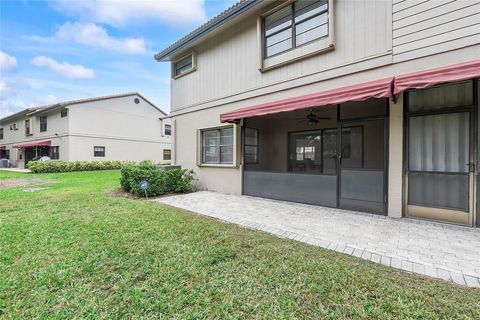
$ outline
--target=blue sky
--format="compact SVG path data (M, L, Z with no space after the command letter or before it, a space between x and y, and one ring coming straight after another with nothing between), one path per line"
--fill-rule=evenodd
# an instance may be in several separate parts
M153 59L153 55L209 19L233 4L236 0L94 0L54 1L0 0L0 117L16 112L24 108L73 99L135 91L139 92L165 110L169 111L170 73L169 63L158 63Z

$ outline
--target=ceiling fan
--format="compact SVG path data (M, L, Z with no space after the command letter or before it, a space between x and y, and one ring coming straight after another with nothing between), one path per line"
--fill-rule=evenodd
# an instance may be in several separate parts
M316 115L315 114L313 108L311 108L309 113L303 118L298 118L296 119L300 122L304 122L309 125L313 125L319 123L320 120L328 120L332 118L328 117L320 117Z

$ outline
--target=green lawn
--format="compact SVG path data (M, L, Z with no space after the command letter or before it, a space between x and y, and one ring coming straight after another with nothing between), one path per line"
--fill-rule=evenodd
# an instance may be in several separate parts
M34 175L0 172L0 180L14 178L43 178L56 182L47 189L34 192L23 192L21 187L0 190L0 318L10 319L27 318L86 318L245 319L354 319L358 318L379 319L436 319L441 318L480 319L480 290L473 289L403 272L349 256L242 228L143 200L112 197L108 193L119 185L118 171L100 171L75 173Z

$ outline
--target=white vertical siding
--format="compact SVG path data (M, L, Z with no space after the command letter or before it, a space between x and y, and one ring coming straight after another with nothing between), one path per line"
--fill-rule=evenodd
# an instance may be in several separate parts
M402 61L428 55L434 54L480 43L480 0L394 0L393 5L393 48L394 62Z

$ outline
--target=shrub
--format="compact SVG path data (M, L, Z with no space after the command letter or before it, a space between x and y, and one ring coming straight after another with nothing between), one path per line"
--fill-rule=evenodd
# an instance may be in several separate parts
M72 162L66 161L50 161L44 162L36 161L32 161L27 164L27 168L36 173L55 173L64 172L83 171L106 170L120 169L125 166L132 163L121 161L76 161Z
M156 196L168 193L184 193L194 191L193 182L195 180L195 176L193 170L179 169L175 169L164 171L159 171L153 163L148 160L137 165L130 164L125 166L121 169L121 176L120 183L123 190L139 196L144 196L146 192L139 187L140 182L144 180L148 182L149 185L146 191L148 196Z

